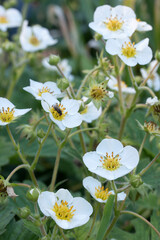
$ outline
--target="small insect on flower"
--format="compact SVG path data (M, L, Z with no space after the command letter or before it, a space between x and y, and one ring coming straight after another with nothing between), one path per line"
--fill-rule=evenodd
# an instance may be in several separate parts
M61 117L62 115L62 111L59 106L57 102L56 104L51 107L53 107L56 112L57 110L57 112Z

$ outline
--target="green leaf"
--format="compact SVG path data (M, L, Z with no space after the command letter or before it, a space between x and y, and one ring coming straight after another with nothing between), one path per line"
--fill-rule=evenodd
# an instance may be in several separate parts
M156 229L157 227L157 229L160 233L160 219L159 212L158 211L154 211L151 217L151 222ZM159 240L159 238L156 233L152 228L151 230L151 240Z
M26 228L30 231L36 235L40 237L41 235L39 228L36 226L30 221L23 219L23 223L25 228Z
M6 231L6 227L14 216L14 214L12 212L12 208L13 210L12 205L11 207L9 203L8 205L8 200L6 203L2 205L0 203L0 234L1 234Z
M5 137L0 137L0 157L1 155L0 160L0 167L5 165L9 163L9 158L14 154L14 150L12 144L13 143L8 142Z
M100 227L97 234L96 240L102 240L108 227L109 222L111 217L112 212L114 203L114 197L115 197L114 195L110 195L105 205L103 214L102 219L100 225Z

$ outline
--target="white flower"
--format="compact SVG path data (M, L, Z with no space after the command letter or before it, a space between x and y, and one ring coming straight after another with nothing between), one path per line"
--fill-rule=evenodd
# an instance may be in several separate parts
M104 178L109 180L113 180L123 176L127 174L133 170L137 165L139 161L139 155L137 150L131 146L129 146L123 147L122 143L119 141L115 139L105 139L97 146L96 151L88 152L83 156L83 159L84 163L90 171Z
M158 102L158 98L156 96L153 98L149 97L148 99L147 97L146 104L152 106L156 103Z
M61 70L65 76L69 81L73 81L74 78L72 74L71 75L72 69L72 68L69 64L67 59L64 59L58 63L58 65ZM56 66L50 65L49 62L49 57L47 57L43 59L42 62L43 66L48 69L54 71L56 71L59 75L59 72Z
M110 76L110 78L108 82L108 87L113 90L118 91L118 82L116 78L112 76ZM134 94L135 94L135 89L131 87L128 87L124 81L121 81L121 88L123 93Z
M0 125L3 126L8 124L15 120L17 118L25 114L31 110L31 108L27 109L16 109L15 107L8 99L0 97Z
M159 65L159 63L152 73L150 77L147 81L147 85L151 88L152 88L156 91L159 91L160 89L160 77L158 73L157 72ZM157 60L153 60L150 64L147 70L142 68L141 70L140 68L141 73L143 78L145 79L149 76L148 75L153 68L157 62Z
M70 229L81 226L88 222L93 211L93 209L89 202L88 202L84 199L81 197L77 197L73 198L69 191L65 189L60 189L55 193L47 191L43 192L39 195L38 202L40 209L45 216L50 217L55 221L58 226L64 229Z
M84 110L80 112L83 122L84 121L88 123L90 123L95 120L98 119L102 112L102 108L100 107L98 110L95 106L92 101L90 103L86 105ZM84 102L87 101L88 98L84 97L82 99ZM81 100L80 102L83 104L83 103Z
M21 25L22 21L22 16L20 12L16 9L12 8L6 10L3 6L0 5L0 29L1 31L5 31L9 28L19 27Z
M152 26L148 24L144 21L139 21L139 20L138 18L137 23L138 21L137 28L136 30L141 32L150 31L152 30Z
M30 79L30 86L24 87L23 89L28 92L32 94L37 100L42 100L42 94L47 92L49 93L56 98L61 97L62 95L62 94L59 88L58 88L56 83L48 81L49 82L42 83L35 81L34 81Z
M137 27L137 23L136 16L133 10L127 6L123 6L119 5L113 8L108 5L104 5L96 8L94 15L94 21L89 24L90 29L91 28L98 33L102 35L104 39L122 38L129 37L133 34Z
M149 41L148 37L137 44L131 43L130 39L128 38L124 38L126 39L109 39L106 44L106 50L109 54L114 55L118 55L125 64L129 66L136 66L138 62L138 64L143 65L147 64L151 61L152 57L152 51L150 47L148 45Z
M22 31L20 35L20 42L22 47L24 51L29 52L33 52L47 48L49 46L53 45L57 43L57 40L53 39L48 30L49 29L44 28L39 25L34 25L33 27L29 27L28 25L28 21L26 19L23 24Z
M66 126L68 128L73 128L79 126L82 122L81 114L79 113L78 112L80 105L78 101L77 100L69 99L63 99L61 102L61 103L54 97L51 94L47 93L43 93L42 95L42 99L43 99L41 103L44 110L49 113L49 115L52 121L58 125L58 126L61 130L65 130Z
M103 202L103 203L107 202L109 195L114 195L114 191L109 191L108 188L104 189L104 188L101 183L101 182L94 178L90 176L89 176L84 179L83 180L83 184L84 188L88 190L92 197L99 202ZM119 201L123 201L127 195L123 192L117 194L117 200Z

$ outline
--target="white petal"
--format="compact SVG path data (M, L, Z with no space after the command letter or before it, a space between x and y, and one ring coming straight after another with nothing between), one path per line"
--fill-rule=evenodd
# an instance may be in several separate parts
M97 7L94 13L94 21L96 22L100 22L106 20L107 17L109 17L112 9L111 6L107 5L105 5Z
M147 47L145 48L141 51L137 51L137 61L140 65L144 65L149 63L151 61L152 57L153 56L152 51L150 47Z
M121 45L122 47L121 41L119 41L115 39L109 39L106 43L105 48L108 53L112 55L114 55L118 54L121 50Z
M96 179L90 176L89 176L83 179L83 185L85 189L87 189L92 196L93 197L95 198L95 188L101 187L101 182L100 182Z
M13 109L15 107L8 99L0 97L0 109L2 112L2 106L5 110L6 109L9 107L11 109Z
M17 117L18 117L25 114L31 110L31 108L27 109L14 109L15 111L14 116Z
M39 195L38 200L38 204L41 211L45 216L50 216L50 215L47 210L51 210L54 207L56 200L55 194L52 192L46 191L44 192L43 192Z
M129 169L134 169L137 165L139 161L139 156L138 152L134 147L130 146L127 146L123 148L123 150L120 155L121 161L120 159L120 164L122 164L128 168Z
M59 101L53 96L49 93L42 93L42 99L48 103L51 108L52 105L59 104Z
M118 55L125 64L132 67L137 65L137 56L128 58L125 56L121 54L123 53L118 54Z
M122 18L126 18L124 19L129 18L136 18L136 16L134 12L131 8L126 6L119 5L114 8L115 12L115 14Z
M66 127L64 126L63 122L55 119L51 113L52 112L49 112L49 116L52 121L57 124L59 128L63 131L64 131Z
M82 215L86 216L85 215L89 216L93 213L93 209L90 203L83 198L81 197L75 197L73 200L73 205L75 210L76 208L76 215Z
M104 157L106 154L107 152L109 156L110 155L111 155L113 151L113 156L115 156L123 150L123 146L121 142L115 139L103 139L98 146L97 145L96 151L98 154L102 154Z
M55 196L56 196L57 199L58 197L58 202L62 203L61 202L62 200L65 201L69 202L67 203L69 204L73 202L73 198L70 192L66 189L62 189L64 188L60 189L56 192Z
M43 83L38 82L31 79L30 80L30 86L36 90L44 88L43 87Z
M96 166L101 166L102 164L100 161L100 155L98 154L94 151L92 152L87 152L83 157L84 164L85 164L90 171L92 171L98 167Z
M61 104L65 107L67 112L68 112L69 115L73 115L78 112L80 105L80 104L77 100L71 99L63 99L61 102Z
M149 42L149 38L145 38L145 39L141 41L137 44L135 46L136 50L139 51L140 51L146 48L147 47L148 47Z
M117 194L117 199L118 201L122 201L126 198L126 194L123 192Z
M81 114L77 113L73 115L68 115L68 113L65 117L63 121L62 119L62 122L64 125L65 126L68 128L73 128L79 126L80 126L81 122L82 124L82 119Z
M48 103L42 100L41 103L41 104L43 108L46 112L50 112L49 109L50 107Z

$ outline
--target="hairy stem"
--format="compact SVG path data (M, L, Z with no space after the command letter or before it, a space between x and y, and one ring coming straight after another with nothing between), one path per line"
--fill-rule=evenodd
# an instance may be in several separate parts
M140 176L144 175L144 174L155 162L160 156L160 153L158 153L152 161L139 173Z
M14 174L14 173L20 169L25 168L29 168L31 167L27 164L23 164L18 166L13 170L12 171L8 176L6 179L6 181L9 181L10 179Z

